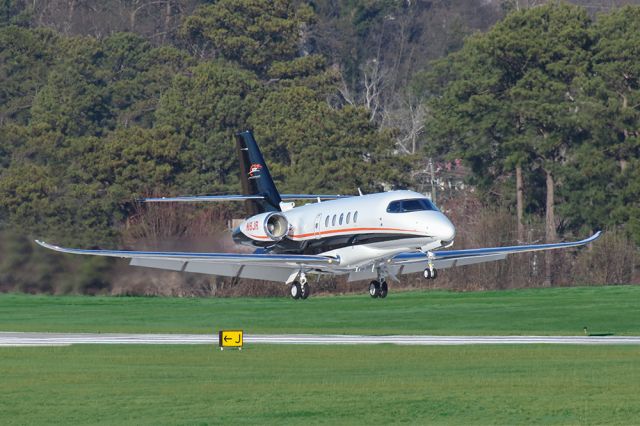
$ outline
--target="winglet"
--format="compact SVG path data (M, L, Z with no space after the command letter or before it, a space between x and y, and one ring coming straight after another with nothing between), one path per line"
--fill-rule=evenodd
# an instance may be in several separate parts
M590 237L584 240L585 245L586 244L594 241L600 238L602 234L602 232L603 231L599 230L596 232Z
M35 239L37 240L34 240L37 244L47 249L60 252L65 252L65 249L61 247L46 243L46 242L39 240Z

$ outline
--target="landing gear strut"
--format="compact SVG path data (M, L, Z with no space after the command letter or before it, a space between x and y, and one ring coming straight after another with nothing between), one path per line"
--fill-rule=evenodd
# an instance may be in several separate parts
M369 288L369 293L372 298L385 298L388 293L388 286L386 280L382 279L379 281L371 281Z
M300 298L304 300L308 298L311 292L309 284L305 282L304 284L301 284L301 293Z

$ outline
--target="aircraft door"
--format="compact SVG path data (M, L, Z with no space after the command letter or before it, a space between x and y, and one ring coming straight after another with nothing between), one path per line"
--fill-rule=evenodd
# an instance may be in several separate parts
M316 239L319 239L320 237L320 224L322 217L322 213L321 213L317 215L314 222L314 235Z

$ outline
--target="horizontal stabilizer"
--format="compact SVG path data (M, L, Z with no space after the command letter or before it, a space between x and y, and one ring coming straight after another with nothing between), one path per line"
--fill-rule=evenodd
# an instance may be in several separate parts
M209 196L185 196L171 197L149 198L141 199L140 202L211 202L234 201L257 200L265 199L260 195L211 195ZM330 200L342 198L348 198L352 196L346 195L314 194L280 194L282 201L301 200Z
M316 199L325 200L330 200L344 198L349 198L353 196L349 195L342 195L336 194L338 195L320 194L281 194L281 198L283 201L294 200L318 200Z
M211 196L186 196L170 197L148 198L140 199L141 202L211 202L234 201L257 200L265 199L260 195L213 195Z

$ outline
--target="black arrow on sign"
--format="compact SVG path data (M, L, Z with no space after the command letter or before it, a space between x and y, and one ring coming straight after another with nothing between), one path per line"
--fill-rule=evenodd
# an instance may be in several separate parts
M225 336L224 339L225 343L226 342L231 339L229 336Z

